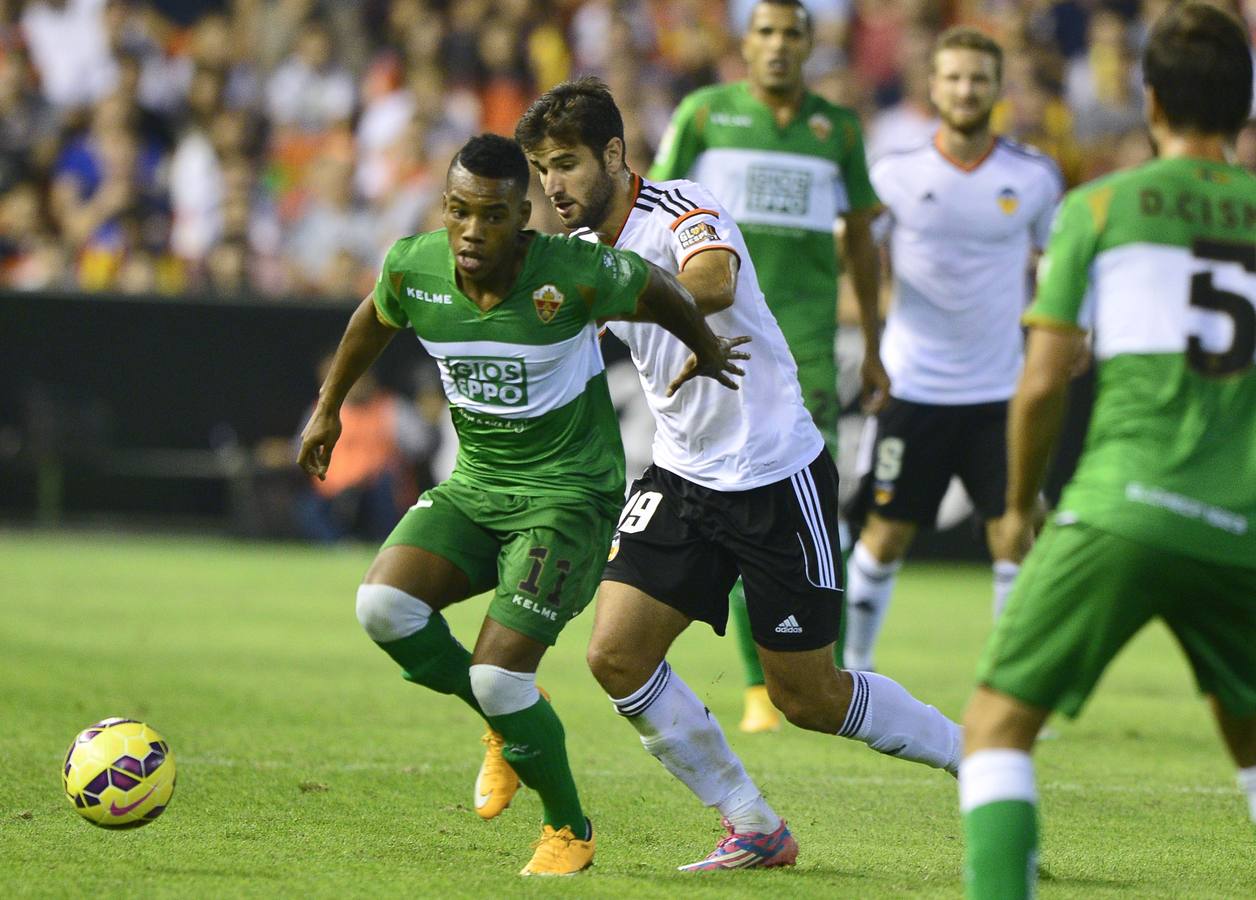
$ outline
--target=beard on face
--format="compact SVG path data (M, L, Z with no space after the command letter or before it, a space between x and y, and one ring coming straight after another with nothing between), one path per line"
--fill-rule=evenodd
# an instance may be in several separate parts
M580 203L583 213L577 220L567 225L568 229L573 231L579 228L586 227L594 229L604 220L612 200L614 192L614 184L604 166L599 166L599 177L591 188L588 199Z
M945 119L947 126L965 136L970 136L988 128L992 113L992 109L988 109L983 113L970 120L960 121L955 115L947 115Z

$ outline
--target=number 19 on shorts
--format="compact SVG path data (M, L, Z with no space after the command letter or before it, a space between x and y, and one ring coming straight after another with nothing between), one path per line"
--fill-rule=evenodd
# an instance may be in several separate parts
M623 533L637 533L644 530L663 499L661 493L654 491L638 491L631 496L625 505L617 526L617 531Z

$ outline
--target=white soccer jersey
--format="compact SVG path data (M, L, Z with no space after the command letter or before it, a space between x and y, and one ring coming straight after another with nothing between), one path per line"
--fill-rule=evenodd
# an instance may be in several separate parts
M668 383L681 369L691 351L668 331L651 323L610 322L607 327L629 347L656 423L652 457L656 465L704 487L725 491L744 491L781 480L807 466L824 449L823 439L803 404L795 362L759 288L752 263L737 225L707 190L692 181L678 180L654 183L634 177L635 203L613 246L631 251L675 274L698 253L717 248L734 252L741 261L732 306L706 317L711 329L722 336L751 336L745 348L752 358L741 363L746 373L735 392L708 378L693 379L670 398L665 396ZM597 242L597 235L587 229L578 229L574 236Z
M983 160L966 167L946 157L933 141L911 150L888 154L873 164L870 173L875 190L888 209L894 296L880 350L895 397L918 403L956 405L1006 400L1013 394L1022 363L1023 343L1020 318L1029 300L1028 268L1031 248L1043 249L1064 184L1056 164L1037 151L999 137Z

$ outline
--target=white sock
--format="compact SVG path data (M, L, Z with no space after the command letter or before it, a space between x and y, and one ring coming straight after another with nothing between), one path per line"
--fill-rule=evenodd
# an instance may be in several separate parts
M426 627L435 610L427 603L397 588L383 584L363 584L358 587L356 601L356 614L360 623L371 639L379 643L388 643L411 635Z
M513 672L497 666L486 664L475 664L468 667L472 691L485 716L504 716L530 708L540 700L540 694L536 684L536 672Z
M962 753L962 729L932 706L920 702L892 679L870 672L850 671L854 683L851 703L839 735L864 742L878 752L944 769L952 774L956 773Z
M883 564L870 553L861 541L856 541L847 569L846 612L846 635L843 654L845 669L872 670L874 647L890 602L896 573L901 566L901 561Z
M1240 790L1244 791L1247 797L1252 820L1256 823L1256 766L1239 769L1237 779Z
M1037 798L1032 759L1026 751L1012 749L990 749L975 752L963 760L958 769L960 806L962 814L991 803L1009 800L1018 800L1036 804Z
M1020 571L1020 564L1007 560L995 560L992 567L993 571L993 619L997 621L1002 613L1018 572Z
M643 687L628 697L620 699L611 698L618 712L627 718L640 735L643 746L696 795L704 805L717 807L738 834L771 833L779 827L780 819L766 802L736 755L732 752L716 719L664 660Z

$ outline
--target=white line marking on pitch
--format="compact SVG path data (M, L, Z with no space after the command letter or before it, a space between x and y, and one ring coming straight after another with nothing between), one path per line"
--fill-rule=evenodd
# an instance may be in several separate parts
M257 760L217 756L203 756L177 757L180 765L250 768L268 770L290 770L346 773L372 771L425 775L440 772L455 772L475 768L472 754L466 766L452 764L434 765L430 763L400 764L393 762L322 763L314 764L273 760ZM1087 784L1047 781L1039 784L1044 791L1122 794L1165 794L1238 796L1236 788L1204 785L1184 785L1174 786L1159 784L1155 786ZM880 776L845 776L828 774L821 782L892 787L922 787L938 783L938 777L888 778ZM617 777L623 774L621 770L582 770L576 774L583 777Z

